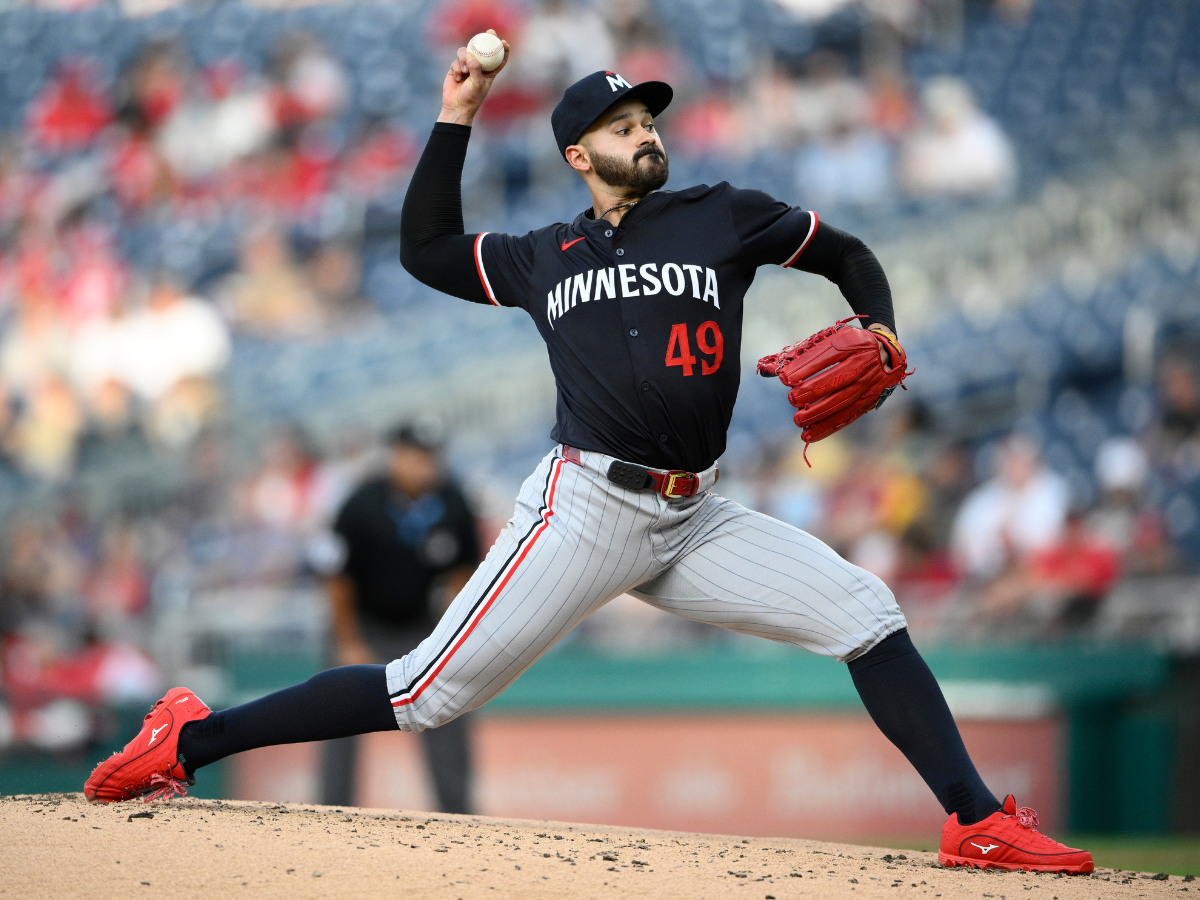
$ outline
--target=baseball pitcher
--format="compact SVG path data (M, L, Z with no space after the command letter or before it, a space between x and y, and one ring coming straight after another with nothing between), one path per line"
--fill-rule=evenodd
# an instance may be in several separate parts
M889 284L875 256L863 243L804 210L728 183L667 190L669 157L654 120L672 100L671 86L654 81L633 85L614 71L595 72L568 88L551 119L561 157L586 183L593 203L570 222L553 224L524 235L463 233L461 173L474 119L505 63L488 72L462 47L445 77L441 113L412 178L403 212L401 258L410 274L440 291L468 301L525 311L543 336L557 387L556 446L525 482L506 528L430 636L411 653L384 666L343 666L251 703L213 714L186 688L173 689L152 709L140 734L121 752L100 764L86 784L87 797L102 801L183 793L198 769L235 752L270 744L327 739L378 730L435 728L497 696L568 631L609 600L625 592L670 613L803 648L845 662L869 715L914 766L948 814L938 855L943 864L1090 873L1093 857L1041 835L1033 811L997 797L984 784L969 757L939 686L909 637L904 616L887 586L810 535L712 493L738 388L743 298L760 266L778 265L821 275L836 283L865 329L842 322L759 362L759 371L785 382L806 442L825 437L880 403L905 378L905 355L896 338Z

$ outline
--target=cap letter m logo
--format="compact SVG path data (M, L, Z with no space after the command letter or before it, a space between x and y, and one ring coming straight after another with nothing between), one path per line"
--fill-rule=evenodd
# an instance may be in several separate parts
M617 92L621 86L629 90L632 87L629 82L624 79L621 75L614 73L606 72L606 79L610 87L613 92Z

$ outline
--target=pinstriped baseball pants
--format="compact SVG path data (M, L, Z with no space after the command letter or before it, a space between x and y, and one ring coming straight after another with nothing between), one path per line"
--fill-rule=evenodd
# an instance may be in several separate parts
M561 446L547 456L522 486L513 516L484 560L426 640L386 668L389 694L400 730L417 731L437 726L478 707L500 693L573 627L614 597L626 592L669 613L794 645L844 661L855 658L907 624L890 590L875 576L851 564L809 534L707 491L687 499L667 500L656 493L632 491L608 482L606 473L612 457L583 450L578 463L565 460Z

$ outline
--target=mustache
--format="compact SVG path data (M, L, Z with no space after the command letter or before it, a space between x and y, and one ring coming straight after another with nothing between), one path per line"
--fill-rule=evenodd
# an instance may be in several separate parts
M663 151L655 145L648 145L635 152L631 162L637 163L641 158L649 156L656 156L664 161L666 157Z

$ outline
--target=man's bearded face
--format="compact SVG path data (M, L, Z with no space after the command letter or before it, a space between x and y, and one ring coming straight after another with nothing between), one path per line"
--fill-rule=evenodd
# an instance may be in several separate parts
M635 194L644 195L660 188L667 182L669 173L669 162L664 150L656 144L647 144L636 151L630 160L593 151L589 153L592 166L598 177L608 186Z

